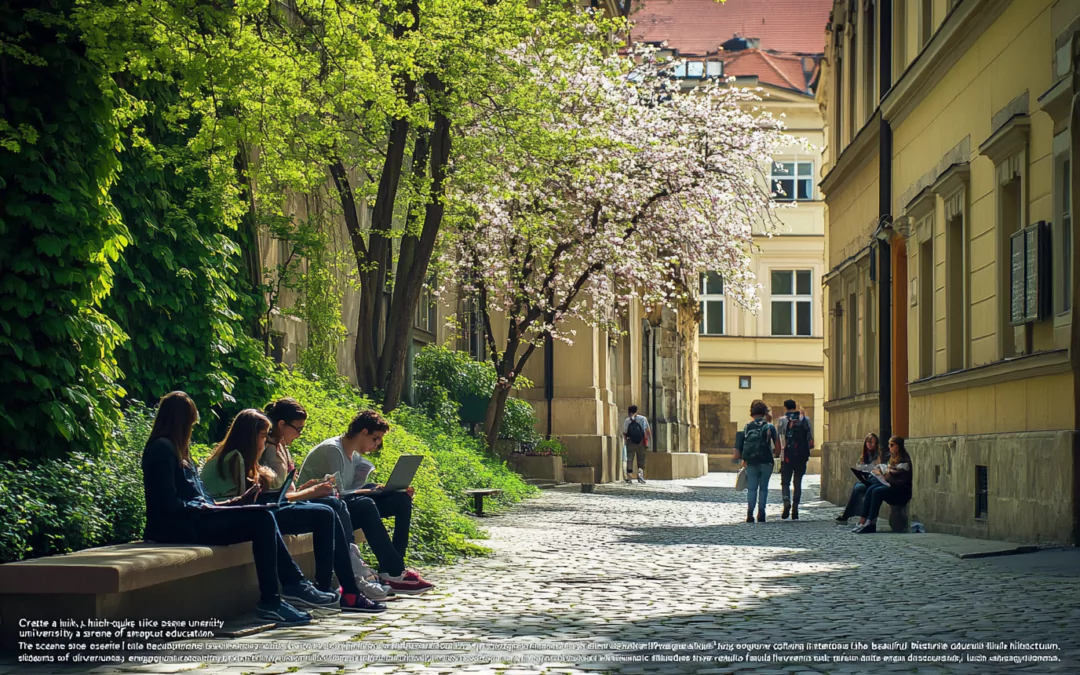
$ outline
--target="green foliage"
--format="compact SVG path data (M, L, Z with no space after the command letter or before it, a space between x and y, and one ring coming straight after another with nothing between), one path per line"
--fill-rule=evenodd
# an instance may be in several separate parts
M537 442L530 452L532 454L544 456L564 456L566 452L565 446L557 439L548 439Z
M435 345L427 345L415 358L416 378L415 382L418 404L425 413L445 424L457 423L462 404L479 400L485 402L491 398L498 380L494 367L490 362L473 360L468 354ZM500 437L515 440L522 443L531 443L540 439L535 429L537 422L535 411L527 401L512 397L507 400L506 410L500 430ZM516 387L531 387L532 383L523 376L517 376L515 383Z
M111 288L114 264L128 242L128 235L108 193L117 175L118 122L114 102L118 93L84 57L77 37L66 23L67 1L15 2L0 4L0 69L3 73L3 96L0 111L0 189L3 195L0 217L0 382L5 402L0 414L0 433L4 438L2 455L58 457L71 451L93 455L105 449L119 415L116 403L122 395L114 349L124 336L120 328L100 311L100 304Z
M0 521L5 524L0 530L0 563L34 557L66 553L84 548L125 542L141 538L145 517L145 507L141 468L141 454L152 425L152 412L139 404L134 404L125 414L114 436L115 441L97 457L92 458L77 452L64 459L45 459L33 463L26 460L0 461Z
M216 192L205 163L187 147L192 135L181 120L164 117L180 97L169 85L145 81L127 89L148 106L125 133L127 147L121 157L124 166L113 192L121 214L131 234L132 244L119 261L115 286L103 307L131 337L118 353L126 387L132 396L151 403L173 389L184 389L204 412L234 400L238 382L258 381L260 353L246 345L243 318L234 308L238 295L233 286L239 272L239 247L235 242L236 230L228 226L224 206L228 198Z

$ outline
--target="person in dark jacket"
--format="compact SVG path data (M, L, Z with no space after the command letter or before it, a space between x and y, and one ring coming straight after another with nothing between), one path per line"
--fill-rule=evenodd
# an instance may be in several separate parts
M304 576L289 554L270 508L254 506L259 490L254 487L231 499L216 504L204 490L196 464L190 455L191 432L198 419L198 411L192 399L183 391L174 391L162 398L141 460L146 504L145 540L163 543L215 545L230 545L250 541L261 595L255 611L258 617L282 625L301 625L310 623L312 616L282 599L278 585L290 596L308 598L315 602L325 601L327 595L318 592Z
M904 446L904 438L895 436L889 439L889 462L885 471L876 468L873 473L883 479L884 483L869 487L865 493L863 515L857 527L851 531L860 534L876 533L876 522L882 502L895 506L906 504L912 498L912 462Z

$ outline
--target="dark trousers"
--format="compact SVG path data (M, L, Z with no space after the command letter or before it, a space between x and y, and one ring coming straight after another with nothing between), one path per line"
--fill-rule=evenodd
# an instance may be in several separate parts
M781 463L781 480L782 496L784 504L792 504L796 509L800 502L802 489L801 484L807 468L807 462L788 462L786 461ZM794 478L794 491L792 495L791 488L792 478Z
M637 461L637 468L644 472L647 456L647 447L644 443L636 444L626 439L626 474L634 475L633 469L635 457Z
M379 571L398 577L405 569L403 554L397 550L387 531L375 502L369 497L354 496L344 501L336 500L342 506L338 512L339 518L351 534L357 527L361 529L369 546L376 557Z
M899 490L893 487L882 485L880 484L869 487L866 492L864 500L863 517L869 520L873 520L877 518L882 504L887 502L892 505L900 505L909 501L911 496L910 491L906 490Z
M331 589L332 575L336 571L345 593L358 593L348 557L347 544L333 508L327 505L313 502L294 502L276 509L275 516L282 534L296 534L311 533L313 537L313 550L315 562L315 583L318 590L327 591ZM334 554L337 547L341 548L344 553L344 565L340 565L341 557Z
M217 545L230 545L251 541L254 562L256 569L260 594L260 602L275 603L279 600L278 582L287 585L298 583L304 579L302 572L292 559L282 539L275 516L269 510L239 509L219 509L198 513L195 517L194 526L197 544Z
M349 549L349 545L355 543L354 526L349 514L348 508L342 500L335 497L326 497L313 500L310 502L329 507L334 511L335 517L334 548L334 569L344 592L351 594L360 594L353 572Z
M392 545L399 555L404 559L408 545L411 522L412 504L412 498L405 491L389 491L366 497L374 503L380 518L394 517L395 522ZM358 514L364 513L357 507L353 507L350 499L350 512L355 522L362 522L357 519ZM366 484L365 488L374 487L374 484Z
M856 514L862 512L865 500L865 495L868 487L865 483L857 482L852 488L851 492L843 513L841 518L848 519Z

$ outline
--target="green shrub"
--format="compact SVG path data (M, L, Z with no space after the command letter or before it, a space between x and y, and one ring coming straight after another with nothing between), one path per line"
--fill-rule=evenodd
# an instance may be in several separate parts
M5 524L0 530L0 562L65 553L86 548L130 541L141 538L145 519L145 507L141 468L141 453L152 424L152 413L142 405L134 405L127 411L114 435L116 442L95 458L75 453L63 460L49 459L34 463L24 460L0 462L0 522Z
M448 425L459 421L463 403L476 400L488 401L494 392L498 377L491 362L473 360L468 354L435 345L427 345L416 358L416 394L419 407L432 418ZM540 440L536 429L537 420L534 408L526 401L511 396L507 401L504 417L500 430L500 438L512 439L521 443L532 443ZM517 388L527 388L533 385L525 376L519 376L515 383Z

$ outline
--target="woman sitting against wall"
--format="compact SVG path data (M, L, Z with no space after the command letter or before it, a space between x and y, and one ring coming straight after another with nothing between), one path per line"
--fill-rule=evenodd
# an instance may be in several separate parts
M909 502L912 496L912 461L905 448L905 439L897 435L889 439L889 460L886 470L874 469L873 474L880 477L879 484L870 486L865 492L863 515L853 533L867 534L876 532L876 521L882 503L888 503L893 506L900 506Z
M877 434L869 433L865 438L859 460L854 468L861 471L872 472L877 466L887 464L889 460L888 451L881 448ZM856 481L852 488L851 492L843 513L835 519L839 523L846 523L852 517L862 512L865 494L868 485L860 481Z

